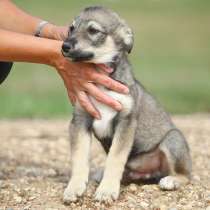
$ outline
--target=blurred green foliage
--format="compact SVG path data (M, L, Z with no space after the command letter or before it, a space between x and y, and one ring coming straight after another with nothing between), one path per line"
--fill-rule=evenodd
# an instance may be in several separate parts
M38 0L34 1L22 0L13 1L22 8L31 14L61 25L69 24L72 20L84 7L94 5L103 5L112 9L119 13L129 24L133 28L135 35L135 45L131 56L131 60L136 76L151 93L153 93L169 112L176 113L210 112L210 1L206 0L132 0L105 0L101 1L89 0L82 0L78 1L68 0L59 1L55 0ZM55 70L43 65L19 63L15 63L13 70L6 82L0 88L0 117L6 118L23 117L64 117L70 115L72 108L68 101L66 91L61 80Z

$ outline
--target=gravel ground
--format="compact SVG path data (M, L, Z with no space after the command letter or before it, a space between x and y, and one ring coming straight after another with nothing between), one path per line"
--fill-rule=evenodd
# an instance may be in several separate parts
M127 186L122 186L119 200L110 205L100 204L91 200L97 184L92 181L89 184L88 189L84 196L76 203L66 207L62 202L62 197L63 191L67 183L70 172L69 163L69 148L67 128L68 128L68 120L16 120L12 121L4 120L0 120L0 140L1 144L0 149L0 210L56 210L79 209L83 210L88 209L117 209L162 210L201 210L210 209L210 115L194 115L190 116L174 116L173 118L178 127L183 131L188 140L192 152L193 164L193 176L192 183L184 187L177 191L161 191L157 185L141 185L131 184ZM92 150L92 170L98 165L102 165L105 157L103 151L95 141Z

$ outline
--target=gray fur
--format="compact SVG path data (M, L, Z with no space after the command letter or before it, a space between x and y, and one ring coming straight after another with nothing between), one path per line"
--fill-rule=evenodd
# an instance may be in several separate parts
M63 52L64 56L69 57L77 61L81 60L86 61L84 57L80 58L80 53L86 52L92 54L92 59L88 57L87 61L92 62L97 55L97 49L100 49L106 42L108 35L114 41L115 49L110 49L110 55L113 51L113 57L103 62L115 69L110 76L114 79L128 86L130 91L128 96L132 101L132 106L127 110L123 110L115 115L110 122L111 128L109 132L104 136L98 136L93 126L94 119L88 114L78 105L76 106L71 124L74 128L71 132L77 132L78 128L85 129L90 135L92 132L101 143L107 153L109 159L109 152L113 146L111 145L117 145L115 149L113 158L120 154L130 144L130 148L124 152L126 163L122 166L129 169L130 166L138 164L134 161L140 161L142 155L158 149L165 155L168 166L167 171L164 171L160 177L167 177L160 182L160 187L164 189L176 189L180 180L186 180L177 178L182 176L186 177L190 177L191 169L191 160L187 143L183 135L175 126L168 115L156 100L135 78L132 72L132 68L128 60L127 55L131 50L133 45L133 34L131 30L123 20L115 13L102 7L91 7L85 9L75 20L74 27L66 42L69 43L72 38L75 38L80 45L76 46L68 51ZM87 25L89 21L94 21L100 25L101 31L95 34L91 37L88 33ZM115 200L118 196L113 193L108 194L105 189L96 191L103 191L104 194L96 193L96 199L101 200L107 200L110 196ZM78 51L78 57L71 56L71 51ZM112 142L117 135L121 136L118 142ZM72 138L70 143L75 145L76 138ZM172 181L173 187L167 185L168 181ZM93 51L85 51L90 46ZM105 170L105 176L110 173ZM134 132L127 135L132 129ZM102 62L99 57L97 62ZM101 183L99 187L103 188ZM85 46L81 49L81 45ZM185 184L187 181L183 181Z

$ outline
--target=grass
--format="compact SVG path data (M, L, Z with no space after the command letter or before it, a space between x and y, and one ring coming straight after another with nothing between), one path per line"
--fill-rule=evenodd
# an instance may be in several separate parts
M176 113L210 112L210 29L209 25L210 19L210 1L204 0L143 0L139 1L135 0L125 1L113 0L95 1L91 0L71 1L67 0L63 1L50 0L40 1L42 0L32 1L24 0L20 1L16 0L17 4L32 14L41 17L57 24L69 24L73 18L83 7L91 5L104 5L118 12L121 16L125 18L134 31L135 35L135 45L132 53L130 57L136 76L152 94L153 93L169 112ZM70 115L72 108L68 101L65 89L60 79L54 70L46 66L34 64L16 63L8 79L0 88L0 117L5 118L28 117L43 117L47 118L56 117L62 117Z

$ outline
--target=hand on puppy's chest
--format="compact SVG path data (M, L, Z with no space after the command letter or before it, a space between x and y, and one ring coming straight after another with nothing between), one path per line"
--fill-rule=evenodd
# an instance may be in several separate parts
M98 137L102 137L101 138L110 136L110 135L112 131L112 121L117 114L118 112L110 107L106 105L99 102L92 98L91 100L100 113L101 114L101 118L100 120L96 119L93 122L93 127L94 131ZM111 91L102 87L99 88L106 94L110 96L114 99L118 101L122 104L123 108L121 112L124 112L126 109L126 112L131 110L132 108L132 101L133 101L130 95L126 95Z

